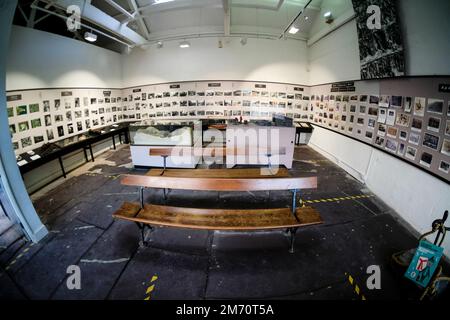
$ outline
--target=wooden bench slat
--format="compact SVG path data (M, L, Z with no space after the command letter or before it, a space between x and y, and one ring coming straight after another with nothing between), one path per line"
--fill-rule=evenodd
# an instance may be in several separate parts
M113 216L117 218L146 224L208 230L234 230L236 231L291 228L319 224L323 222L319 214L314 208L308 207L297 208L297 212L298 222L293 216L289 208L267 209L247 209L243 210L223 209L208 209L188 208L165 206L146 204L142 210L138 203L125 203ZM138 214L134 216L129 212L136 212L137 209Z
M217 155L224 156L238 156L257 155L264 156L269 153L273 156L278 155L286 155L286 149L284 148L277 150L273 150L270 148L257 148L256 153L254 148L251 147L247 150L243 148L237 148L233 149L224 147L206 147L202 148L188 147L162 147L160 148L156 147L154 148L150 148L149 152L149 156L202 156L204 155L213 157Z
M317 177L301 178L259 178L239 179L219 178L215 179L207 178L191 178L169 177L160 177L133 175L125 175L121 181L122 185L137 186L153 188L187 190L208 191L257 191L278 190L311 189L317 188Z
M274 177L283 178L290 177L289 171L285 168L272 169L266 168L245 168L243 169L165 169L167 170L159 169L150 169L146 175L147 176L181 177L190 178L276 178Z

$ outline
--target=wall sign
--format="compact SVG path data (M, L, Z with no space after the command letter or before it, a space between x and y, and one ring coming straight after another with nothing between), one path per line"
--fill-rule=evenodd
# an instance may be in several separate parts
M264 84L255 84L255 88L261 88L265 89L267 86Z
M61 94L62 97L72 96L72 91L62 91Z
M439 84L439 92L450 93L450 84Z
M133 89L133 93L137 93L141 92L141 89Z
M22 95L9 95L11 96L7 96L7 102L10 102L22 100Z
M221 87L221 83L208 83L208 87Z
M303 92L304 90L304 88L300 87L294 87L294 91L298 91Z
M331 91L332 92L355 92L356 90L355 85L353 81L346 81L348 82L343 82L332 84Z
M170 85L170 89L179 89L180 87L180 85L178 84L173 84L175 85Z
M106 97L110 97L112 92L110 91L103 91L103 95Z

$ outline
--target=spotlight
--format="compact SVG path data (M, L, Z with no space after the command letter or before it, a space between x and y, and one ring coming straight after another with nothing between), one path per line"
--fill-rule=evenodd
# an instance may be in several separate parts
M162 41L158 41L156 45L157 45L157 49L158 47L159 49L163 47L163 42Z
M299 28L297 28L294 26L292 26L289 31L290 34L296 34L299 30Z
M90 42L95 42L97 39L97 35L91 32L85 32L84 36L85 40L89 41Z
M190 47L190 43L187 41L182 41L181 43L180 41L179 47L182 48L188 48Z
M326 23L330 24L331 23L335 20L334 19L331 12L329 11L327 11L324 15L325 20L326 18Z

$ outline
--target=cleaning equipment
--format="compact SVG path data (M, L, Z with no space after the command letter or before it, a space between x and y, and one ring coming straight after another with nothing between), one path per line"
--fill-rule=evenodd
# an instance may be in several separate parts
M446 232L450 230L450 227L445 227L445 223L448 217L448 211L445 211L443 218L433 221L432 226L432 230L422 235L419 239L419 244L418 248L402 251L392 255L392 261L394 269L401 275L403 279L409 279L405 284L405 288L409 298L419 298L419 300L432 300L437 299L443 295L450 281L450 277L447 277L442 274L442 267L439 263L443 253L443 249L441 246L445 238ZM434 243L430 242L425 238L437 232Z

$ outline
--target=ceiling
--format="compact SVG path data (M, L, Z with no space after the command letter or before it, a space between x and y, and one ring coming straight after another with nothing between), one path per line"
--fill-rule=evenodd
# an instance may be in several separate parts
M98 34L98 41L93 44L120 52L126 47L141 47L163 41L204 37L220 37L265 38L274 39L287 38L306 41L311 37L311 31L316 21L323 18L321 13L323 0L139 0L20 0L14 23L47 31L75 38L84 41L83 36L85 31L92 31ZM82 28L77 33L69 32L64 26L67 6L74 3L78 4L82 8ZM300 30L295 34L288 33L292 25ZM34 20L30 23L34 11Z

